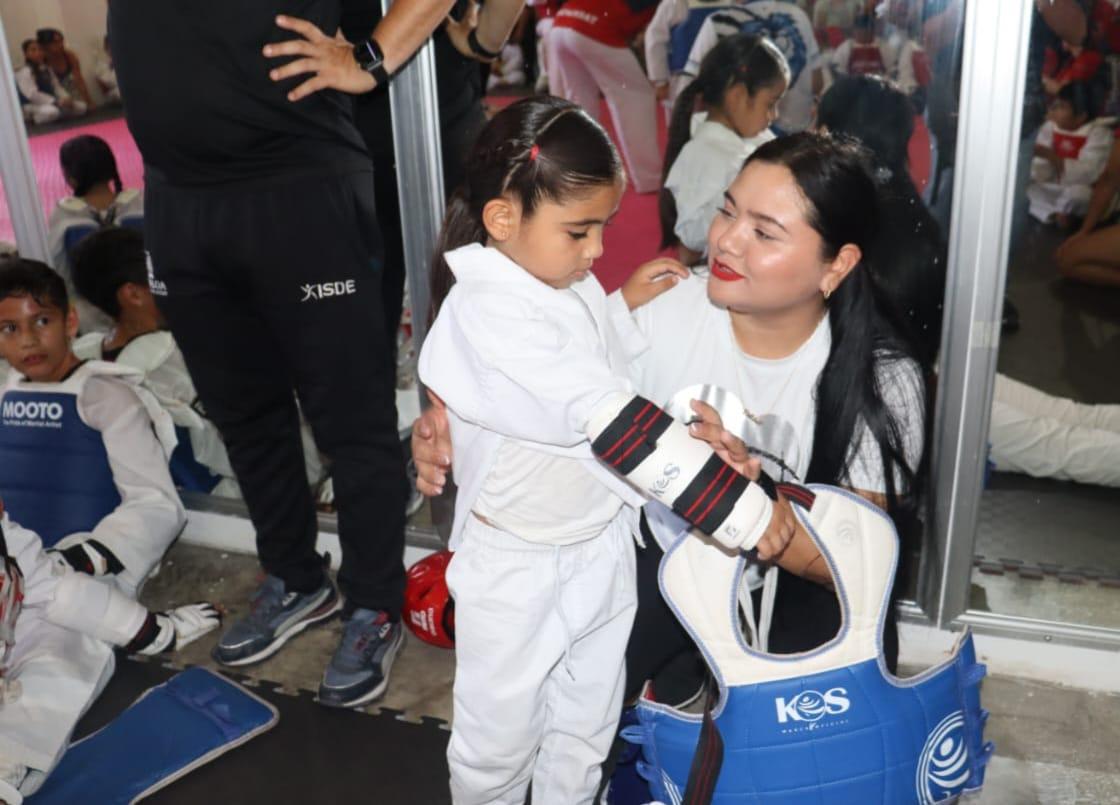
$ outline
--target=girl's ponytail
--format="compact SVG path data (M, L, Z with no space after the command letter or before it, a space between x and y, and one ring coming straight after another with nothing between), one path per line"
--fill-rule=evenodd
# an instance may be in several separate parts
M691 137L691 122L695 109L697 98L701 96L703 88L701 77L698 76L681 91L674 104L668 131L667 143L662 172L662 187L659 194L659 215L661 230L661 250L680 244L675 232L677 212L675 200L672 194L664 185L673 164Z
M486 239L486 232L481 220L481 214L475 215L466 196L466 188L460 187L452 196L448 203L443 224L435 251L432 258L431 273L431 302L429 314L429 326L440 310L439 309L454 283L454 276L444 257L444 253L472 243L484 243Z

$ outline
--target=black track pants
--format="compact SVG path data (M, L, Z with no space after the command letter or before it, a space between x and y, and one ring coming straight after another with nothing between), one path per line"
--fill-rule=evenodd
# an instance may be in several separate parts
M316 511L304 471L295 391L319 448L331 462L342 549L340 584L349 604L399 613L403 589L404 513L408 491L396 422L394 369L383 319L380 254L370 174L362 173L339 177L299 179L257 188L187 189L148 185L145 220L154 294L186 359L203 407L222 433L256 531L258 555L265 570L283 579L290 590L311 591L322 581L322 566L315 552Z

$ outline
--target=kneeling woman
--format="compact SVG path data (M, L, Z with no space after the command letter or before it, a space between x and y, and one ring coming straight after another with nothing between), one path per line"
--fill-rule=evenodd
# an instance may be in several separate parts
M711 409L704 409L705 423L697 426L719 450L738 452L745 441L764 469L778 480L827 483L848 487L889 511L904 535L914 526L923 479L927 372L894 323L865 260L877 236L879 199L862 148L824 134L802 133L767 143L754 152L731 185L708 233L708 276L690 278L631 314L619 296L613 323L630 338L643 339L647 349L629 368L640 393L676 411L688 410L688 400L703 393L702 386L716 386L738 399L720 408L740 421L721 423ZM778 562L781 568L768 649L779 654L806 651L831 639L841 627L841 614L826 564L807 535L801 532ZM691 641L660 598L655 577L661 550L649 539L639 553L639 606L628 654L628 692L634 697L668 660L691 647ZM441 489L451 453L441 410L431 408L414 427L413 448L424 492ZM890 618L884 646L892 667L897 660L897 630Z

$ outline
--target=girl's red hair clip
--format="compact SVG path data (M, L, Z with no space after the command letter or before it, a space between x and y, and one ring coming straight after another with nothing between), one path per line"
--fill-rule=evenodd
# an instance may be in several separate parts
M540 151L540 146L537 144L533 144L531 148L529 154L529 161L534 162L539 155Z

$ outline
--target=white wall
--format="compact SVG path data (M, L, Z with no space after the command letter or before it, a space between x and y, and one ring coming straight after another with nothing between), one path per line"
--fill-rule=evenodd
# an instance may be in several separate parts
M32 37L39 28L49 27L61 30L66 37L67 47L75 52L80 60L82 71L95 102L101 103L102 96L94 75L95 67L101 52L106 28L107 3L103 0L0 0L0 13L14 68L23 64L21 42Z

